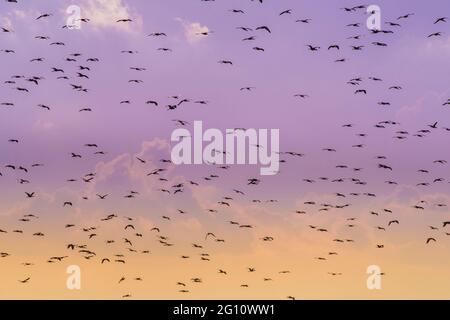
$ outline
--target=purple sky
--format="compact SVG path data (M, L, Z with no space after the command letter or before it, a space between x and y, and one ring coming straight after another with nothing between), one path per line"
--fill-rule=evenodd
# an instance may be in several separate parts
M428 164L429 159L446 157L447 153L434 147L445 143L446 132L433 133L433 139L412 139L400 144L390 139L394 130L375 130L372 125L379 121L392 120L400 122L395 128L413 132L435 121L445 126L446 109L440 106L449 94L446 63L450 50L447 24L433 25L435 18L449 6L443 1L436 1L432 7L424 3L379 1L383 22L395 21L398 16L413 11L415 15L401 22L402 26L385 28L396 31L391 35L372 35L364 28L345 27L350 23L366 23L363 11L349 13L339 10L341 3L317 6L313 1L304 1L300 6L297 1L269 2L263 6L254 3L181 1L168 5L166 1L124 2L132 18L142 21L140 26L131 26L130 32L107 26L83 25L83 30L71 31L61 29L66 17L63 13L69 2L31 4L24 1L18 5L1 3L3 15L11 21L14 34L2 34L2 49L16 49L15 55L2 54L2 73L6 81L10 75L45 76L38 89L29 84L31 94L20 94L6 85L2 86L2 101L14 101L18 107L9 111L3 110L1 133L3 137L20 138L25 146L20 152L6 143L1 161L5 163L37 154L42 162L61 163L67 152L79 150L84 143L93 142L104 146L111 158L117 153L138 149L141 142L156 136L166 140L173 129L170 119L203 120L206 126L222 128L247 127L281 129L281 148L313 155L304 160L303 165L310 165L320 170L321 147L330 147L351 152L342 152L342 161L366 161L367 155L361 157L349 148L352 144L370 142L370 154L376 155L391 147L390 158L398 164L412 161L409 155L419 143L425 152L415 154L414 165L402 164L396 173L407 179L415 167ZM51 67L59 67L72 75L84 59L97 56L102 63L92 64L91 80L57 80L49 71ZM170 103L170 95L210 101L208 106L189 105L173 112L165 112L143 104L148 99L157 100L162 105ZM197 22L213 31L212 35L190 44L178 17L188 24ZM368 96L353 96L355 88L345 83L353 77L365 77L360 87L368 90ZM254 27L267 24L274 32L270 35L262 31L247 33L236 29L237 25ZM66 41L66 47L50 47L47 41L32 39L38 35L49 35L52 41ZM72 91L68 83L85 84L91 91L85 94ZM36 21L32 13L52 12L54 16L44 21ZM67 55L76 52L83 52L80 62L64 62ZM145 35L157 31L168 33L167 39L156 39ZM427 34L438 31L445 31L441 39L426 39ZM89 115L76 113L81 107L92 107L96 111ZM50 114L35 107L39 103L50 105L53 109ZM320 52L312 53L306 50L305 44L321 46ZM233 68L217 64L222 58L234 61ZM387 48L375 47L369 43L380 40L389 43ZM292 7L293 15L279 17L277 12ZM251 45L240 39L254 34L258 38ZM149 71L140 73L129 70L130 66L146 67ZM363 52L352 52L349 45L365 45ZM303 100L292 97L296 93L307 93L311 98ZM340 52L325 50L330 44L340 44ZM352 134L367 131L369 138L361 140ZM377 102L387 100L393 105L388 108L378 107ZM393 85L401 85L405 90L393 92L386 89ZM167 54L155 51L160 47L169 47L174 51ZM27 63L31 58L45 57L44 63ZM384 81L376 84L366 79L370 76L380 77ZM340 125L355 122L355 129L343 130ZM311 24L294 23L298 18L311 18ZM226 11L233 8L243 9L247 14L235 14ZM132 78L142 79L145 83L136 85L127 83ZM264 47L266 52L258 53L250 49L255 45ZM243 86L256 87L251 93L238 91ZM121 54L120 50L138 50L138 55ZM362 33L362 40L349 40L345 38ZM12 10L22 10L26 16L19 18ZM53 126L36 135L39 126ZM121 100L132 100L129 106L118 105ZM344 63L334 63L339 58L349 59ZM287 165L283 171L294 170Z
M378 1L384 30L393 30L394 34L371 34L365 26L367 16L364 9L349 13L339 8L360 5L358 1L265 0L263 5L249 0L219 0L208 2L197 0L161 0L141 1L119 0L42 1L20 0L18 4L0 2L0 26L12 31L0 33L0 50L12 50L16 53L0 52L0 102L14 102L14 107L0 106L0 209L9 213L24 203L24 192L35 190L41 197L24 208L57 216L64 201L72 200L79 212L125 210L137 215L145 214L147 206L163 211L181 207L192 208L199 217L205 206L233 193L232 188L246 189L245 201L277 199L277 213L294 210L309 197L338 204L352 203L352 214L361 214L399 204L409 208L424 198L437 203L448 199L449 166L432 162L443 159L449 160L450 106L442 106L450 97L450 21L434 24L437 18L450 16L449 0L423 1ZM253 188L247 186L247 179L259 176L259 166L236 166L227 171L209 166L172 166L166 176L171 181L195 180L205 188L203 192L166 197L157 190L161 185L140 178L153 169L167 166L158 160L170 158L168 141L175 126L174 118L191 122L202 119L205 128L251 128L280 129L281 150L305 154L300 158L284 155L279 175L262 178L261 184ZM82 17L91 19L79 30L62 29L67 19L66 9L70 4L80 5ZM78 196L111 193L112 202L85 204ZM82 177L91 171L98 174L95 185L78 182L70 184L65 180ZM2 83L15 75L43 77L38 86L21 78L14 84ZM335 198L337 193L377 193L377 198ZM132 203L123 201L124 194L137 189L146 195ZM9 164L29 168L30 175L4 168ZM266 25L273 32L237 30L240 26L254 28ZM185 98L192 100L171 111L164 107ZM342 178L345 182L319 182L318 177ZM382 129L373 126L387 120L399 123ZM135 156L145 157L150 163L145 167L139 166ZM81 85L90 90L86 93L73 90L69 84ZM279 216L260 216L266 222L275 224ZM203 177L217 173L221 178L206 183ZM407 131L406 140L395 139L398 131ZM421 219L411 227L414 231L428 222ZM363 78L358 86L349 85L350 78ZM29 177L32 184L22 186L17 180ZM393 171L378 169L379 162L391 166ZM350 178L358 178L368 184L356 186ZM306 45L321 46L318 52L310 52ZM421 138L413 135L424 129L431 130ZM153 32L164 32L168 37L150 37ZM219 60L232 60L233 66L218 64ZM134 19L130 24L114 22L125 18ZM98 150L86 148L87 143L99 144ZM83 155L83 159L71 159L71 152ZM65 74L50 72L52 67L63 69ZM51 17L35 20L42 13L51 13ZM363 45L362 51L353 51L351 45ZM147 100L158 101L159 107L146 104ZM278 16L285 9L292 9L292 14ZM374 41L386 43L387 47L373 46ZM401 27L386 25L388 21L401 23ZM91 67L90 71L79 71L79 65ZM77 78L77 71L87 75L89 79ZM358 89L366 89L368 94L353 94ZM50 106L50 111L39 108L38 103ZM30 168L33 163L45 164L42 168ZM407 19L396 19L408 13L415 13ZM390 107L378 106L381 101L390 102ZM92 155L97 150L106 151L106 155ZM43 62L29 62L38 57L46 58ZM244 14L230 12L231 8L243 10ZM442 36L428 38L434 32L442 32ZM50 40L38 40L35 36L49 36ZM82 108L92 108L94 112L78 112ZM49 45L56 41L64 42L65 46ZM131 79L143 80L140 84L128 83ZM307 94L307 99L297 98L294 94ZM209 101L207 105L192 103L199 100ZM341 50L326 49L336 43ZM264 48L264 53L253 50L254 46ZM387 185L386 180L396 181L399 185ZM195 35L206 30L210 32L208 36ZM133 71L130 67L147 68L143 71ZM418 173L419 169L429 169L429 174ZM19 139L19 144L9 143L8 139ZM310 18L309 24L294 21ZM27 88L29 92L18 92L17 87ZM170 48L171 52L161 52L157 48ZM334 148L337 152L325 152L323 148ZM316 183L309 184L302 179L314 179ZM336 165L347 165L348 169L337 169ZM422 182L431 183L426 187L416 186ZM444 178L444 182L434 183L435 178ZM360 22L360 28L346 25ZM86 62L95 56L100 62ZM401 86L403 90L392 90L391 86ZM256 37L254 41L241 40L252 36ZM289 228L289 223L280 222L281 226ZM348 38L361 34L360 40ZM437 129L428 127L437 121ZM121 50L137 51L131 55ZM63 74L70 79L56 79ZM387 160L374 159L383 155ZM364 168L356 173L352 168ZM261 205L267 211L271 205ZM446 209L434 209L446 214ZM374 82L370 77L383 79Z

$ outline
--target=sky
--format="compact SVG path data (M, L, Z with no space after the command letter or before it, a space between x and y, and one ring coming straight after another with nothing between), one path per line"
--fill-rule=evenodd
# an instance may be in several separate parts
M440 17L450 17L448 1L379 1L382 29L394 32L373 34L366 27L366 9L342 10L360 5L357 1L265 0L262 4L248 0L155 0L143 1L119 0L37 1L20 0L16 3L0 2L0 26L9 32L0 32L0 101L14 106L0 105L0 230L0 251L9 255L0 259L2 268L0 298L51 299L119 299L129 294L134 299L286 299L289 295L301 299L446 299L450 298L448 274L450 230L442 225L449 220L448 165L435 160L450 160L447 145L450 132L449 99L450 20L434 23ZM281 172L272 176L259 176L259 165L233 165L224 169L217 165L174 165L160 160L170 159L172 131L181 127L192 131L193 121L202 121L205 128L235 128L280 129ZM66 268L78 264L82 272L82 290L68 290ZM383 273L381 290L368 290L366 269L377 264ZM72 5L80 7L81 29L63 28L70 16L65 10ZM97 255L88 259L83 253L65 248L70 243L86 246ZM125 255L126 264L114 262L116 253ZM247 185L250 178L260 179L259 185ZM72 89L71 84L83 86L87 92ZM174 111L166 107L184 100ZM157 169L166 169L158 175L146 175ZM210 232L224 243L204 236ZM110 214L118 216L108 221L100 220ZM309 51L307 45L320 47L319 51ZM89 182L82 181L91 172L94 178ZM233 61L231 66L218 63L223 60ZM365 89L367 94L354 94L357 89ZM202 283L192 283L191 278L202 278ZM41 76L37 84L26 80ZM123 239L131 239L133 252ZM34 198L27 198L25 192L35 192ZM19 221L29 214L39 217ZM172 120L188 121L185 127ZM132 198L125 198L132 191L139 192ZM255 29L266 25L271 32ZM378 164L388 165L392 170L379 168ZM48 263L52 257L68 257ZM382 42L388 46L375 46L372 42ZM311 19L309 23L295 22L300 19ZM159 102L157 106L145 102L150 100ZM352 240L341 244L334 239ZM364 46L355 52L351 46ZM109 194L103 201L97 195ZM72 159L72 152L83 157ZM182 192L174 193L180 183ZM279 14L290 8L291 14ZM65 72L51 72L54 67ZM93 112L79 112L88 107Z

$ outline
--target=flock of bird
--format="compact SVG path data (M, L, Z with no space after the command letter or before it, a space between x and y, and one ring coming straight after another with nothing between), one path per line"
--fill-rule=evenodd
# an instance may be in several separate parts
M49 256L45 261L27 260L21 263L27 268L22 279L16 279L19 286L27 285L40 276L35 266L44 263L59 264L73 256L81 257L93 264L111 264L126 265L129 255L152 255L152 248L139 248L143 241L148 245L164 247L182 260L199 259L205 263L214 262L214 255L209 252L213 244L219 245L215 250L227 245L228 238L219 236L222 229L212 230L199 235L199 241L189 244L191 249L180 252L176 250L179 244L172 240L166 229L167 224L176 224L178 215L190 215L189 210L181 207L171 216L163 215L154 219L160 223L143 228L137 224L136 218L116 212L106 214L93 225L80 225L70 221L59 227L66 232L77 230L82 232L85 241L81 243L69 242L61 244L58 254ZM22 99L39 91L40 84L51 79L66 83L67 90L88 96L96 86L91 75L104 58L105 52L99 52L97 56L85 57L80 46L76 52L71 51L62 57L66 65L60 66L51 60L52 68L43 67L40 75L4 74L1 91L16 90L15 100L0 101L0 116L3 124L16 120L4 110L15 110L20 107ZM363 178L365 168L336 162L334 170L353 176L349 178L325 176L314 173L309 177L301 177L301 182L306 187L322 183L337 189L343 184L350 185L355 191L349 193L336 191L333 195L335 200L326 202L305 201L300 208L293 208L288 214L300 217L322 213L332 215L349 209L357 198L377 198L376 192L366 191L372 185ZM248 195L265 183L265 177L247 177L241 181L236 181L236 187L225 192L212 208L207 208L203 214L215 215L223 221L223 228L230 226L234 228L231 232L250 232L262 243L269 245L277 240L277 234L260 234L256 223L237 221L226 216L226 210L232 210L235 202L246 202L256 206L275 205L282 200L272 199L255 199ZM191 189L218 182L233 166L211 164L212 173L173 184L167 175L172 165L168 157L161 160L157 167L149 169L146 176L157 184L160 196L174 197ZM338 42L321 45L312 42L304 44L305 51L314 54L324 50L339 53L343 51L344 41L362 41L362 33L379 34L384 37L406 27L408 20L415 19L419 13L407 13L385 23L380 30L365 30L365 21L345 23L351 34ZM32 158L28 166L19 159L14 163L3 163L0 168L0 186L7 188L1 180L13 175L22 189L23 201L31 201L40 197L39 182L32 177L36 171L51 173L53 168ZM214 102L206 98L193 99L178 95L173 95L165 100L153 98L139 102L168 114L167 126L190 127L192 120L174 119L178 110L193 105L213 106ZM15 253L3 247L1 238L25 234L44 239L49 235L37 229L41 218L39 213L23 212L14 226L3 227L0 219L0 264L6 264ZM450 132L450 127L441 126L442 119L411 131L404 129L399 121L389 120L373 123L374 129L394 132L393 139L399 140L430 138L439 131ZM362 214L375 219L374 229L380 232L394 232L402 223L394 209L387 207L373 208ZM97 193L92 197L84 195L77 199L67 199L58 204L63 211L76 206L79 202L98 201L131 201L141 196L142 190L132 190L120 196L113 192ZM434 176L435 169L446 168L448 159L437 158L426 168L420 168L416 171L424 178L416 183L415 187L424 188L439 184L450 183L445 176ZM68 173L74 161L85 161L93 156L103 160L111 155L97 143L87 142L84 147L85 152L66 150ZM354 95L367 95L371 85L384 85L389 79L368 75L349 78L346 84ZM403 183L395 178L395 169L387 153L372 156L378 176L386 176L386 187ZM255 43L261 34L276 37L273 26L261 24L256 26L232 26L245 35L240 39L244 43ZM428 234L423 237L423 244L429 246L450 236L450 218L439 225L430 225ZM364 141L368 134L359 130L357 123L338 124L345 135L350 132L362 141L350 146L355 149L367 150L371 148ZM173 284L179 288L173 293L188 294L196 290L195 284L203 283L203 278L193 275L191 279L178 279ZM448 17L437 16L430 24L431 32L423 35L424 39L444 36ZM416 203L410 203L410 207L419 213L435 209L446 210L448 203L422 200ZM388 51L389 43L387 39L350 45L351 52L364 52L370 46L381 47ZM298 151L281 150L281 171L286 163L299 161L308 155ZM94 171L65 180L68 186L78 183L89 185L96 181L98 174ZM70 43L54 40L51 35L35 35L34 41L47 41L49 51L56 47L72 48ZM324 264L346 250L330 250L310 258ZM26 49L17 44L15 48L0 48L0 64L8 64L8 56L16 54L20 50ZM141 85L144 81L138 76L151 71L141 66L130 66L136 77L127 81L129 85ZM119 224L123 233L106 239L102 232L113 220ZM330 247L354 243L355 239L344 235L329 238ZM0 146L13 145L20 150L24 137L1 137ZM365 4L351 7L335 8L351 17L355 13L365 13ZM171 36L166 32L155 30L146 33L142 38L156 40ZM128 281L144 281L144 277L125 274L116 280L118 285ZM330 233L330 228L319 224L307 225L309 232ZM359 215L345 218L345 228L352 229L358 227ZM48 59L43 55L23 60L24 64L44 64ZM36 25L45 19L51 23L56 13L48 12L36 16ZM216 62L226 68L237 68L234 60L217 58ZM313 24L319 17L301 17L293 20L298 24ZM15 37L15 29L1 26L0 37ZM42 112L51 112L58 107L38 102L35 107ZM326 156L339 152L336 147L324 146L317 150ZM224 15L251 15L251 13L238 8L230 8ZM295 9L271 13L284 19L297 14ZM385 87L392 93L408 90L400 84L390 84ZM144 169L152 161L136 155L133 160ZM218 277L234 277L224 266L216 270ZM217 31L199 31L197 37L221 36ZM114 22L120 24L135 24L133 17L122 17ZM310 99L313 93L293 93L293 99ZM80 114L95 112L95 105L76 109ZM253 45L254 54L263 54L269 49L259 45ZM342 276L346 270L329 270L328 275L332 277ZM391 101L379 99L378 107L391 108ZM139 55L139 51L127 49L117 53L123 55ZM250 273L258 273L258 268L249 264L242 269ZM300 271L280 269L274 272L279 275L286 275ZM22 4L17 0L6 0L13 10ZM334 63L348 63L348 58L336 56ZM261 274L261 282L273 281L275 277ZM243 85L239 91L253 92L255 87ZM87 25L94 22L91 18L82 17L79 21ZM120 105L132 105L132 98L116 102ZM156 50L169 54L173 49L162 46ZM450 108L450 97L442 102L441 108ZM382 250L387 245L380 240L375 248ZM265 6L266 0L252 1L254 5ZM119 295L124 298L134 297L131 291ZM240 288L251 288L250 284L242 280ZM71 25L64 25L57 28L72 29ZM295 299L288 291L284 297ZM203 2L212 2L216 0L197 0Z

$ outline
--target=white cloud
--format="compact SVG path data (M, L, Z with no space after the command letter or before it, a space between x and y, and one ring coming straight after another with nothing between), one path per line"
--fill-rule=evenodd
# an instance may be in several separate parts
M203 39L205 39L205 36L201 35L201 33L210 32L209 28L207 26L203 26L198 22L192 22L186 21L181 18L176 18L175 20L181 23L185 31L185 35L186 39L189 43L193 44Z
M39 14L39 12L32 9L24 10L13 9L12 11L5 13L5 15L1 17L0 18L1 23L6 27L12 27L12 23L13 19L14 21L19 19L23 20L26 19L30 19L34 20Z
M449 52L450 50L450 36L445 40L444 41L444 48L446 48Z
M45 131L53 129L55 126L55 124L53 122L45 120L39 119L34 123L33 128L38 131Z
M154 158L153 153L157 152L170 153L170 145L168 141L159 138L155 138L150 141L144 141L141 145L140 151L134 154L130 153L124 153L117 156L113 159L107 162L102 161L96 164L95 169L96 177L92 183L90 183L84 193L92 197L97 193L97 184L103 182L110 180L115 174L120 174L124 180L123 182L132 183L132 185L137 185L146 190L150 194L159 188L157 180L148 178L146 174L159 167L158 166L158 160ZM144 167L136 158L137 157L148 160ZM174 168L169 166L166 174L169 174Z
M0 17L0 26L10 30L13 29L12 21L11 20L9 17L3 16L5 17Z
M142 28L142 18L133 12L131 8L125 4L122 0L86 0L80 5L81 9L81 17L90 19L89 24L97 28L114 28L118 30L130 32L140 31ZM131 22L116 22L120 19L129 19L127 18L134 20Z
M27 13L25 11L21 10L13 10L14 15L18 18L23 19L27 17Z

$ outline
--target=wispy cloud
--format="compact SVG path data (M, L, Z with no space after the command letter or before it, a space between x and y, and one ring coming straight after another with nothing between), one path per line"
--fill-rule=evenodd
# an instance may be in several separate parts
M139 32L142 28L142 17L134 12L132 8L131 8L121 0L86 0L80 4L81 10L81 17L90 19L90 25L96 28L113 28L120 31L133 32ZM116 22L120 19L132 19L132 22Z
M175 20L179 22L180 22L184 29L185 33L186 40L191 44L197 43L198 42L205 38L201 33L211 32L207 26L203 26L198 22L190 22L185 20L181 18L176 18Z
M0 16L0 26L2 27L10 30L13 29L13 25L11 20L10 18L6 16L2 16L1 18Z

